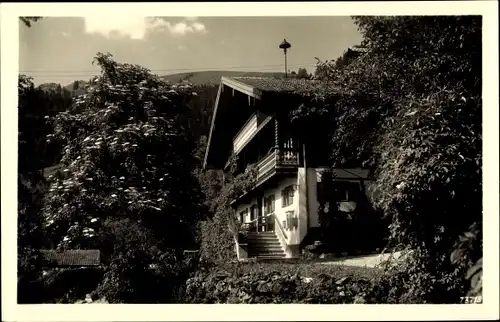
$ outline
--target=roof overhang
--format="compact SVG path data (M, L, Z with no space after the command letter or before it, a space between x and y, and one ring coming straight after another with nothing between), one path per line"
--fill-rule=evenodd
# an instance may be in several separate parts
M280 100L280 106L285 108L281 113L286 110L286 106L290 107L302 99L302 95L289 91L280 92L263 90L259 88L230 77L221 77L221 79L216 99L204 158L203 163L203 169L212 168L223 168L229 155L224 155L225 159L216 153L227 153L220 151L225 151L229 149L229 141L233 139L228 137L234 134L231 129L241 120L237 120L239 112L234 111L229 107L233 104L226 101L230 97L235 97L235 91L248 96L248 105L255 104L256 100L262 103L257 103L258 109L266 114L271 115L275 113L276 105L271 103L276 100ZM218 152L213 151L216 144ZM227 93L227 91L232 91L232 96ZM265 96L265 102L263 102L263 96ZM224 147L218 146L222 143Z
M219 103L220 98L223 86L223 83L221 82L218 90L215 103L214 110L211 122L210 130L204 157L203 165L203 169L207 169L207 164L210 148L212 141L213 132L214 132L215 121L217 114Z
M256 99L262 99L262 91L252 86L227 77L222 77L221 80L221 84L225 85L231 88L240 92L248 95L255 98Z

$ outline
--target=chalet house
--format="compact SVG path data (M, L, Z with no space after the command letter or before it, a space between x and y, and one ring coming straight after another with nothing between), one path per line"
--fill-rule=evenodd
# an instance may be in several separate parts
M302 98L295 93L301 88L314 84L314 80L261 78L249 77L222 77L217 95L204 162L204 169L228 169L231 154L237 155L237 171L243 172L248 164L255 164L258 172L257 180L253 189L233 202L242 230L247 230L246 238L235 238L236 251L239 261L254 257L261 258L294 258L299 256L301 247L305 239L320 227L318 208L318 192L321 193L321 173L328 165L326 139L318 132L317 136L302 143L290 125L289 112L291 108L296 108ZM336 169L335 180L338 184L334 188L339 196L339 205L349 211L355 204L351 197L351 191L359 191L363 181L367 179L368 171L364 169Z

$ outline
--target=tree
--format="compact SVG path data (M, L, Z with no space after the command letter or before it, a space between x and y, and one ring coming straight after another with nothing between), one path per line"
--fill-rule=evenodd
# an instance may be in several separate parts
M306 68L299 68L297 74L297 78L300 79L308 79L309 77L309 73L308 73Z
M218 185L217 196L208 203L208 207L213 214L213 216L204 221L200 222L200 236L201 242L200 249L203 259L211 263L216 263L227 262L235 259L236 254L234 250L234 241L238 236L238 231L236 215L235 211L230 203L254 186L256 178L256 167L250 164L245 171L237 175L233 175L236 168L234 155L231 159L232 164L228 173L222 174L219 172L210 172L208 173ZM209 187L213 188L214 182ZM207 193L206 197L211 197Z
M24 75L19 75L18 82L18 91L19 103L18 107L19 115L18 180L18 229L17 233L18 261L18 303L33 303L40 302L41 298L40 285L38 281L41 276L40 268L43 262L39 250L44 244L41 219L39 213L41 206L41 200L45 191L45 181L41 172L44 164L44 148L39 146L41 141L39 137L46 129L44 118L36 114L36 100L38 92L35 88L31 78ZM40 158L32 157L39 154Z
M199 207L201 202L199 188L193 173L195 161L191 154L194 146L187 138L185 118L183 114L192 93L190 84L171 85L140 66L115 62L110 54L98 53L94 60L102 69L101 75L94 80L88 93L77 98L71 109L55 116L55 132L47 137L49 141L62 142L64 149L61 161L64 170L61 175L50 178L50 190L46 196L43 212L47 235L58 248L99 248L110 264L103 281L104 288L100 288L109 301L141 301L152 284L128 286L140 273L149 274L148 265L157 263L173 249L188 247L193 241L194 227L202 215ZM151 275L143 275L150 281Z
M391 220L390 230L391 243L409 248L413 251L401 269L405 296L401 301L456 302L466 293L465 271L482 257L482 238L480 225L482 221L481 150L481 18L472 16L460 17L354 17L363 37L362 47L368 52L344 66L336 66L331 62L318 63L317 74L326 82L314 90L310 108L296 110L293 117L295 121L310 117L330 119L333 165L339 166L354 165L374 168L375 191L373 201ZM461 252L454 264L450 260L450 255L464 233L472 236L469 250Z
M188 111L185 115L189 118L185 121L189 124L189 133L193 142L197 142L205 136L209 134L211 117L212 117L219 85L207 84L198 84L193 86L193 90L196 94L192 96L187 107ZM203 160L199 159L200 161L199 165L201 166ZM204 154L205 151L198 151Z

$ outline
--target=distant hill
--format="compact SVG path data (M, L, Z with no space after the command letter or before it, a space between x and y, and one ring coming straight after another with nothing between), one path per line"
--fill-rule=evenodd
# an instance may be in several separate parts
M68 90L73 93L72 94L73 97L77 96L82 95L87 91L85 91L85 87L88 83L88 82L81 80L77 80L63 87Z
M59 89L57 88L62 86L61 85L57 83L44 83L39 85L38 88L45 91L55 90Z

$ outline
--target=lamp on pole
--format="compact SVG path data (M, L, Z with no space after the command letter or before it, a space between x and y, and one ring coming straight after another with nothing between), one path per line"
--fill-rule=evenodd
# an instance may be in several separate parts
M287 51L291 46L291 44L284 39L282 43L279 46L280 49L283 49L285 58L285 78L287 78L287 56L286 58Z

